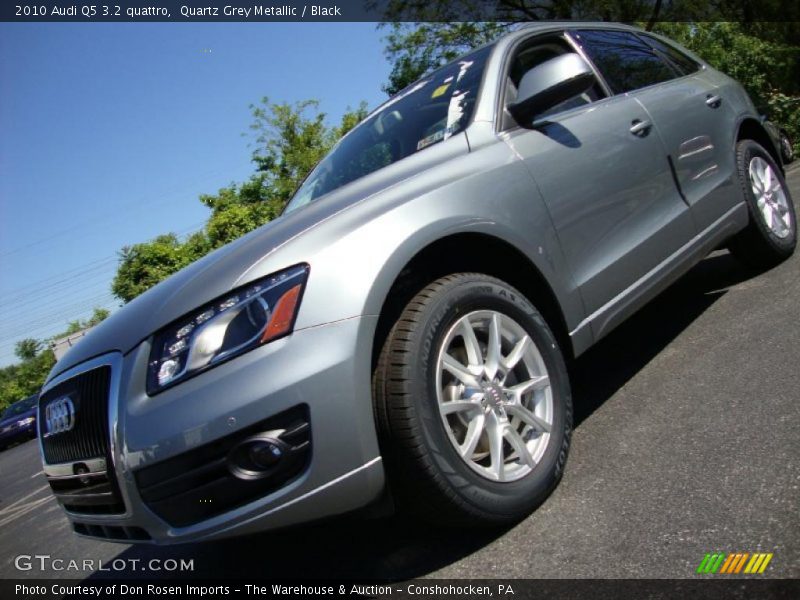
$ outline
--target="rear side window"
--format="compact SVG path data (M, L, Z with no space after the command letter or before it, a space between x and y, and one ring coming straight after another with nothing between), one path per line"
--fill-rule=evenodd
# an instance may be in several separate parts
M601 30L581 30L573 33L576 39L599 70L615 94L625 93L675 78L678 74L652 48L634 34L623 31Z
M699 70L700 66L697 62L674 47L658 39L648 35L640 35L646 42L669 61L675 70L681 75L687 75L695 72Z

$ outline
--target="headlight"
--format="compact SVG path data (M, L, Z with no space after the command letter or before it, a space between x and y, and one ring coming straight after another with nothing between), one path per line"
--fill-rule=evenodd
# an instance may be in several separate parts
M185 318L180 319L155 334L148 367L147 394L153 395L172 385L242 353L291 333L309 270L308 265L299 265L247 285L201 307Z
M33 423L35 421L35 417L27 417L16 422L19 427L23 427Z

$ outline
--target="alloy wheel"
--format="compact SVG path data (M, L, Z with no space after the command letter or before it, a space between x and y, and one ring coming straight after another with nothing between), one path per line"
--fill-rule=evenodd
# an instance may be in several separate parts
M540 352L528 333L513 318L496 311L484 310L469 313L459 318L447 332L438 353L436 390L439 411L450 441L461 459L471 468L485 478L499 482L516 481L528 475L540 461L549 442L553 424L553 398L549 376Z
M784 238L791 234L792 229L791 216L786 195L780 181L770 164L761 157L757 156L751 159L749 166L749 177L752 190L756 198L756 203L764 223L777 238Z

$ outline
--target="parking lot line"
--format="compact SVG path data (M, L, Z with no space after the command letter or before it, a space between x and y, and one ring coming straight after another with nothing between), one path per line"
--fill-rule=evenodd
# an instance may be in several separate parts
M55 496L49 495L33 501L26 505L20 506L13 509L7 508L0 512L0 527L4 526L31 512L51 500L55 500Z
M46 484L17 500L13 503L6 507L0 510L0 516L12 509L13 507L27 499L35 495L36 495L42 491L50 488L49 484Z

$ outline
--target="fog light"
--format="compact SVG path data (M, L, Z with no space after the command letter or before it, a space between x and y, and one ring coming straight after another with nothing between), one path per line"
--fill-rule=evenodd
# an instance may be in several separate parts
M246 439L233 448L228 455L227 462L229 471L238 478L250 480L268 477L281 471L285 463L284 458L289 449L285 443L278 438L282 430L261 433Z
M267 441L254 443L250 448L249 455L251 460L254 465L263 469L269 469L279 462L283 455L282 450L274 443Z

